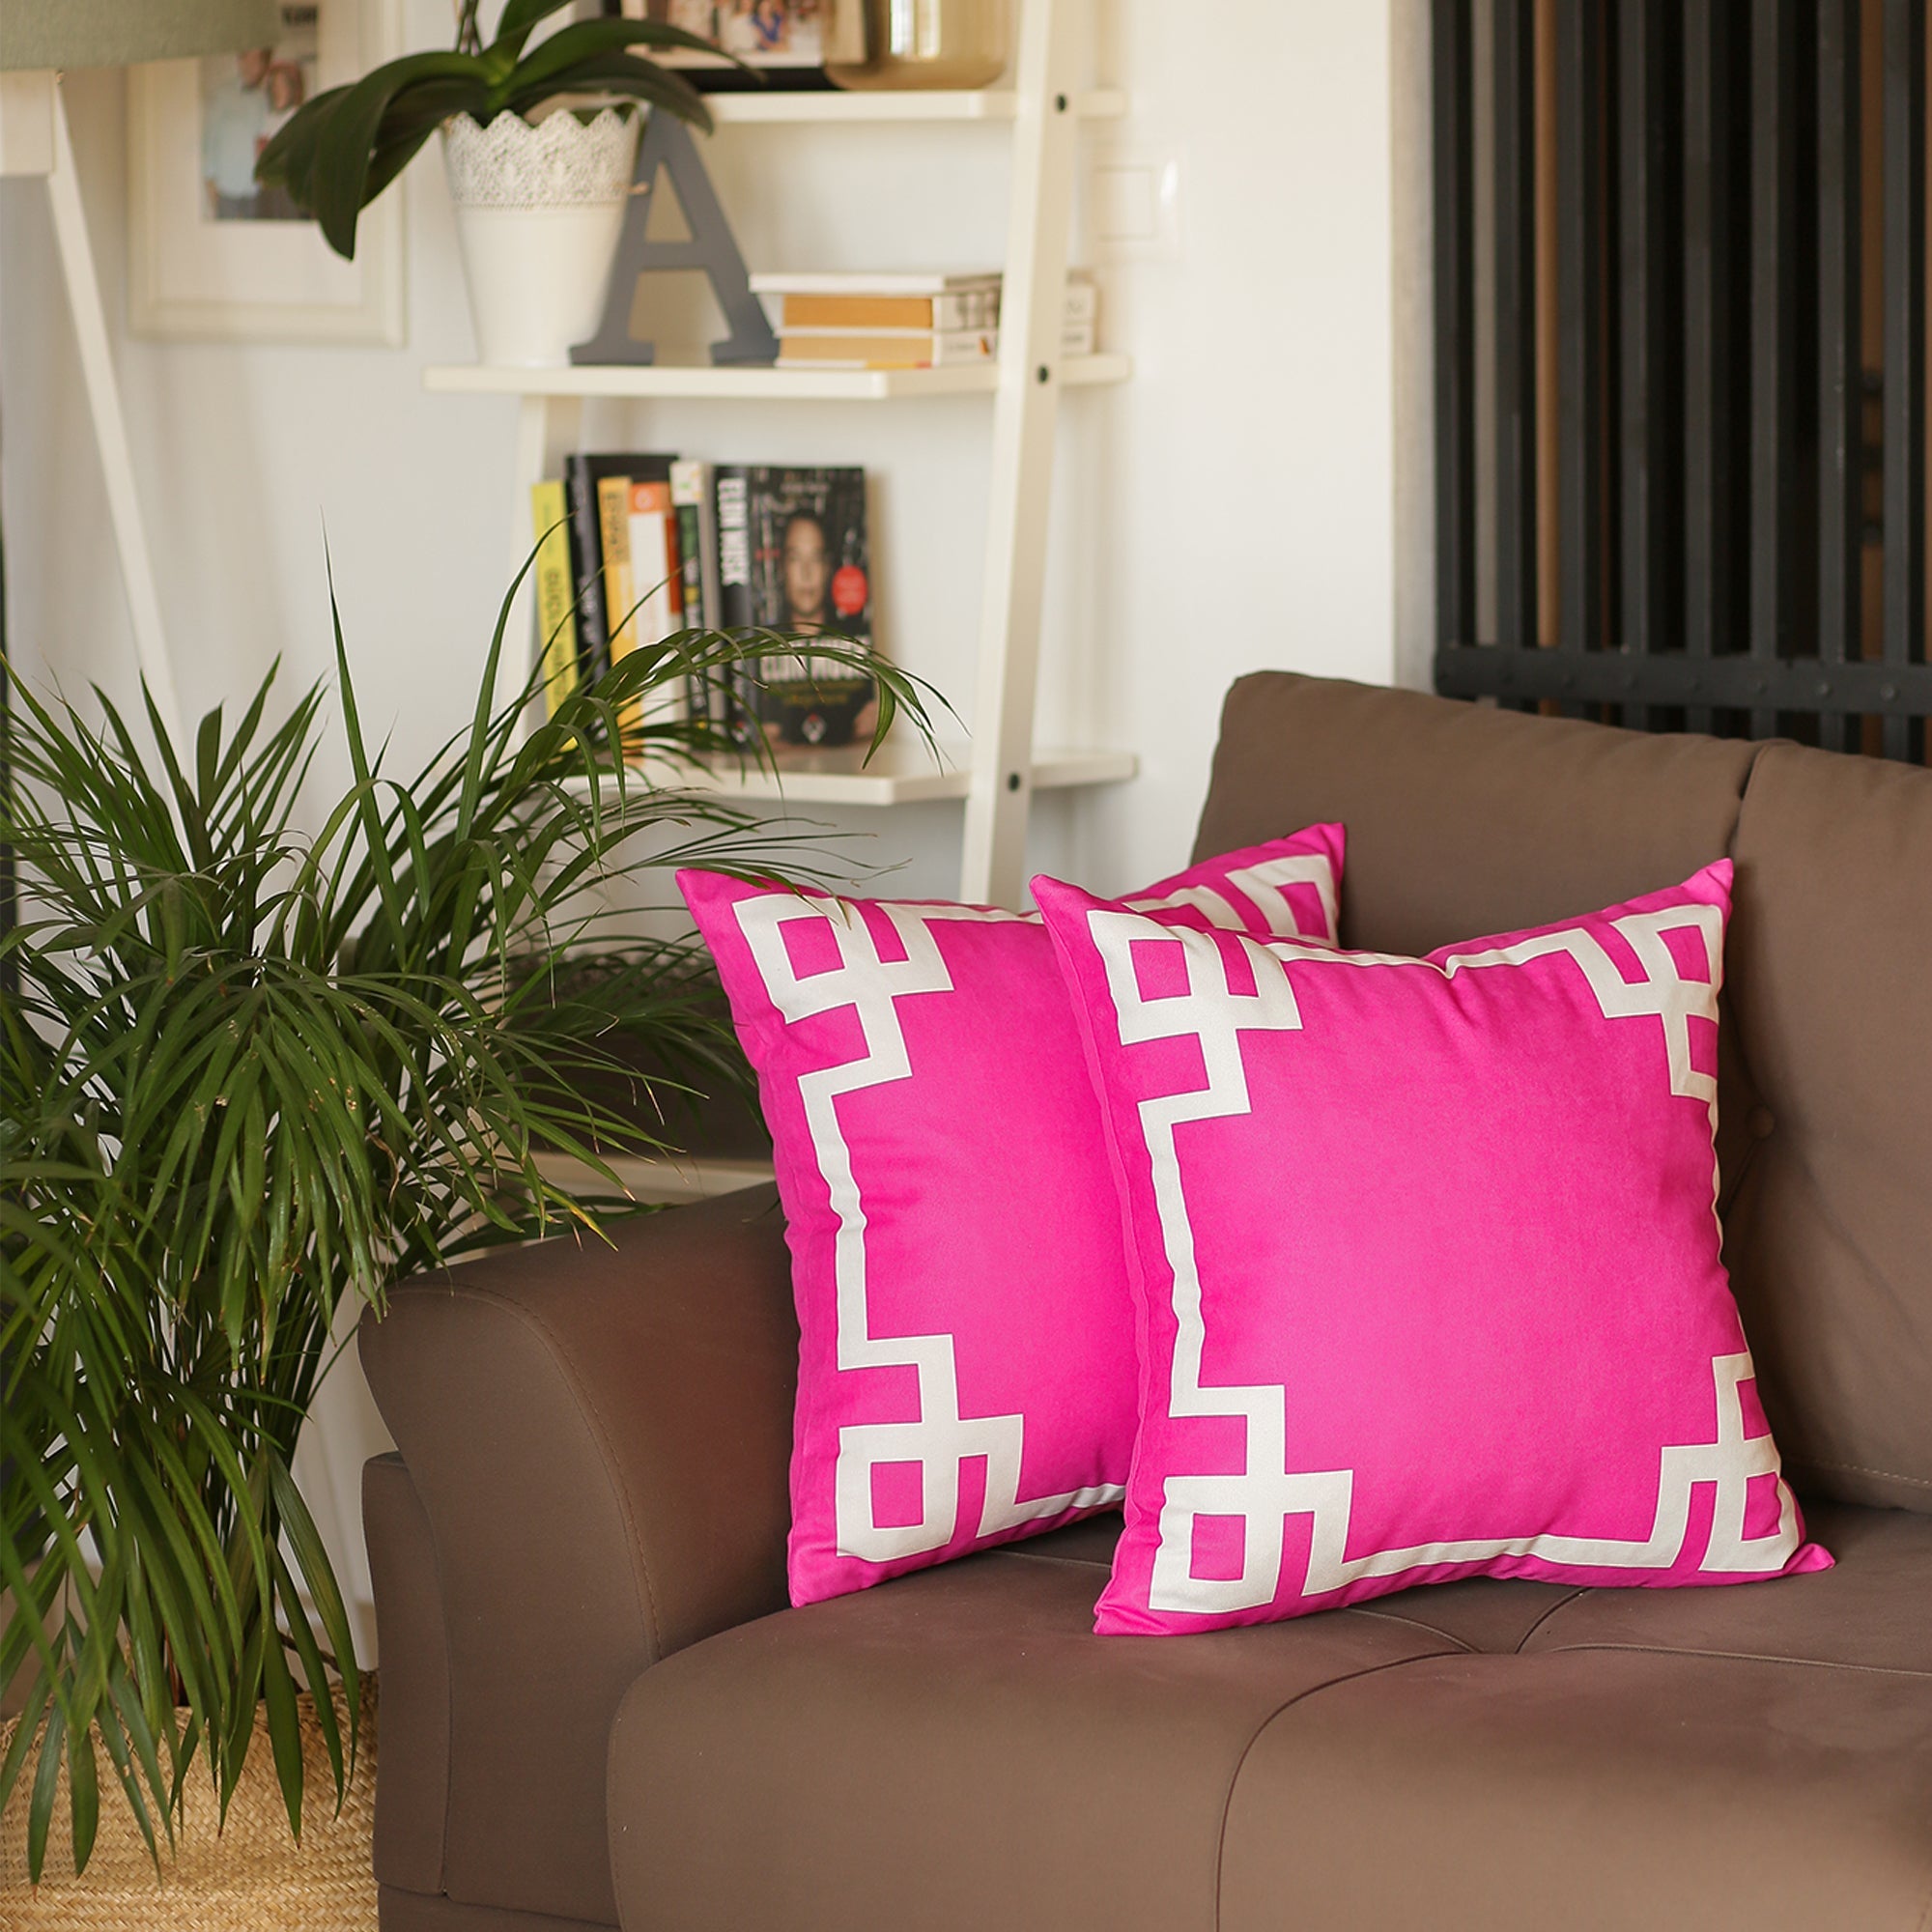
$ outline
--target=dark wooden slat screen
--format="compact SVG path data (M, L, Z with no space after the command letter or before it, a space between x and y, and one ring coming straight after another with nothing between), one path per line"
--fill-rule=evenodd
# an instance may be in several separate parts
M1749 582L1748 648L1752 658L1750 736L1775 736L1778 719L1768 701L1769 677L1759 674L1781 657L1792 615L1791 501L1795 468L1792 292L1795 284L1793 198L1794 0L1752 0L1750 13L1749 91L1750 213Z
M1923 664L1925 600L1924 583L1924 172L1925 73L1924 13L1920 0L1885 0L1884 167L1884 278L1885 292L1883 659L1889 671ZM1883 724L1884 753L1901 758L1915 755L1923 722L1902 711L1888 711Z
M1619 401L1621 467L1621 630L1631 651L1647 654L1667 632L1669 467L1664 429L1675 413L1668 391L1672 365L1667 327L1670 257L1666 242L1666 200L1671 188L1670 123L1664 108L1669 83L1668 28L1660 0L1632 0L1618 9L1617 65ZM1651 706L1630 706L1626 722L1642 728L1652 725Z
M1435 0L1437 688L1448 694L1602 717L1644 728L1795 735L1836 749L1924 758L1932 672L1926 662L1926 0L1492 0L1491 126L1474 125L1472 0ZM1494 266L1485 288L1474 279L1478 154L1487 154ZM1553 381L1539 399L1535 295L1540 270L1554 289ZM1554 636L1537 636L1537 529L1554 530ZM1484 378L1494 408L1492 470L1479 474L1473 400ZM1553 260L1538 261L1534 212L1539 194L1554 197ZM1497 584L1492 634L1478 635L1477 575ZM1883 149L1883 191L1862 185L1866 128ZM1537 115L1554 131L1553 173L1538 178ZM1487 313L1492 365L1476 368L1477 318ZM1538 475L1538 431L1553 435L1555 463ZM1479 539L1478 492L1495 507Z
M1435 446L1435 510L1438 575L1437 645L1475 635L1475 539L1473 228L1474 224L1470 0L1444 0L1440 10L1444 26L1433 36L1433 201L1435 300L1446 323L1436 372L1436 415L1441 427Z
M1557 377L1558 645L1567 655L1596 651L1604 642L1603 440L1603 200L1604 20L1600 0L1574 0L1557 10L1555 34Z
M1727 346L1734 320L1734 283L1728 250L1723 244L1733 190L1730 15L1727 0L1684 0L1682 63L1682 361L1684 547L1684 649L1691 658L1710 659L1734 621L1725 565L1732 542L1730 515L1739 480L1726 454L1731 445ZM1692 730L1709 730L1714 721L1708 701L1686 706L1686 724Z
M1492 0L1494 277L1496 347L1495 411L1496 490L1496 642L1505 649L1528 649L1537 642L1534 274L1533 0Z
M1817 639L1821 686L1830 678L1829 667L1843 665L1861 655L1861 575L1860 547L1862 518L1861 380L1859 334L1861 192L1860 8L1857 0L1817 0L1817 271L1818 559ZM1860 721L1847 712L1821 717L1820 742L1835 749L1858 750L1861 734Z

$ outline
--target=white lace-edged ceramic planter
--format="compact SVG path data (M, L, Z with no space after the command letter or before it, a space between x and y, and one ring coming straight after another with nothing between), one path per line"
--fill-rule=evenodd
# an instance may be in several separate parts
M568 110L554 111L533 124L507 112L481 126L466 113L443 124L443 147L481 361L488 365L538 367L568 363L570 348L593 335L601 314L632 181L640 126L639 114L629 106L604 108L586 120Z

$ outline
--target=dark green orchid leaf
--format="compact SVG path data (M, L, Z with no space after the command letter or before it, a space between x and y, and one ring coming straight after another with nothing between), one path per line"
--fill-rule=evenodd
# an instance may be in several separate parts
M366 183L384 121L398 99L416 84L483 78L477 57L457 53L424 52L385 64L355 84L328 115L318 140L308 200L329 246L345 258L353 258L357 219L367 198Z
M651 22L623 19L602 19L567 25L525 56L496 87L499 101L547 88L553 92L581 91L583 64L616 51L646 45L680 45L715 53L707 43L684 32ZM709 131L711 121L700 96L687 87L690 110L682 118L692 119Z
M503 111L529 115L558 97L590 93L643 99L709 130L712 120L702 99L682 77L653 66L640 50L673 48L714 51L708 42L659 22L603 19L568 24L525 53L532 29L563 7L566 0L508 0L496 41L480 51L423 52L386 63L351 86L330 89L305 103L269 142L257 163L256 179L266 185L284 185L298 207L316 217L331 249L352 258L361 210L388 187L444 120L466 111L485 123ZM637 49L613 70L611 55Z
M271 136L257 160L254 178L264 186L284 185L300 207L307 208L310 177L321 133L333 112L352 90L346 83L310 97L301 109Z
M520 56L531 31L544 20L570 4L572 0L506 0L492 46L508 49L513 60Z
M710 132L713 128L712 117L702 96L678 74L639 61L621 49L583 57L573 70L574 82L589 91L647 101ZM554 93L554 83L541 80L525 87L520 76L513 76L513 90L503 103L506 111L528 113Z

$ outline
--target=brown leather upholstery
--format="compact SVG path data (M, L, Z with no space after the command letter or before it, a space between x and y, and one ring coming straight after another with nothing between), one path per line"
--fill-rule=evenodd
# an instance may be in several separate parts
M1419 695L1266 671L1239 679L1230 691L1195 850L1199 857L1260 841L1315 820L1341 819L1348 835L1341 923L1345 944L1403 954L1552 922L1674 884L1729 849L1756 746L1699 737L1655 736L1511 713Z
M614 1867L626 1932L742 1932L742 1928L1009 1928L1009 1932L1210 1927L1226 1794L1251 1740L1274 1711L1330 1682L1460 1645L1409 1618L1345 1615L1181 1642L1094 1637L1091 1614L1105 1570L1046 1538L728 1632L642 1675L622 1705L610 1747Z
M611 1244L560 1240L504 1253L399 1288L383 1321L366 1319L358 1339L364 1366L428 1520L442 1597L449 1690L448 1803L442 1887L452 1900L610 1924L615 1919L606 1849L604 1753L611 1718L626 1687L654 1661L705 1634L782 1605L787 1470L796 1338L781 1224L770 1188L626 1224ZM415 1781L422 1770L392 1748L379 1765L379 1812L390 1780ZM399 1880L427 1866L385 1834L384 1874Z
M1537 1626L1518 1655L1446 1658L1338 1688L1277 1716L1256 1740L1230 1806L1221 1892L1223 1932L1257 1932L1282 1924L1280 1902L1292 1885L1324 1902L1310 1923L1334 1928L1394 1925L1758 1928L1921 1928L1932 1906L1932 1525L1925 1517L1822 1505L1811 1525L1840 1558L1827 1576L1728 1589L1583 1591Z
M610 1747L614 1866L625 1931L974 1932L1267 1932L1426 1926L1436 1932L1542 1927L1834 1927L1922 1932L1932 1870L1932 1519L1826 1506L1816 1527L1841 1557L1827 1576L1707 1590L1582 1592L1499 1580L1440 1586L1283 1625L1182 1639L1093 1637L1097 1564L1062 1558L1052 1537L720 1634L643 1675L623 1702Z
M442 1895L428 1895L383 1884L378 1889L379 1932L598 1932L598 1928L582 1919L458 1902Z
M1800 1482L1848 1499L1932 1510L1932 771L1775 745L1758 758L1736 837L1740 898L1728 956L1730 997L1768 1131L1727 1218L1727 1254L1780 1444Z
M362 1492L364 1531L375 1596L382 1608L383 1732L374 1834L374 1869L380 1882L420 1893L439 1894L443 1889L443 1850L449 1790L449 1674L442 1597L430 1523L402 1457L393 1454L371 1459L364 1465Z

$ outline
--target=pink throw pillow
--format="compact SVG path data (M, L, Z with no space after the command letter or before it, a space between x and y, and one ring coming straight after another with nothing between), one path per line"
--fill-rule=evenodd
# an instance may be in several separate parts
M1169 1634L1264 1622L1476 1573L1596 1585L1721 1583L1830 1567L1827 1553L1808 1543L1757 1398L1750 1356L1719 1254L1715 1147L1717 1015L1731 866L1719 861L1678 888L1539 931L1475 941L1414 960L1170 927L1046 878L1034 882L1085 1035L1127 1221L1141 1350L1141 1413L1121 1543L1095 1618L1101 1634Z
M851 899L685 870L678 883L715 959L759 1086L791 1247L801 1337L787 1570L793 1603L803 1605L1060 1524L1121 1498L1134 1426L1134 1353L1120 1211L1078 1033L1039 917L968 906ZM1342 828L1324 826L1203 864L1151 888L1137 902L1164 922L1234 924L1333 942Z

